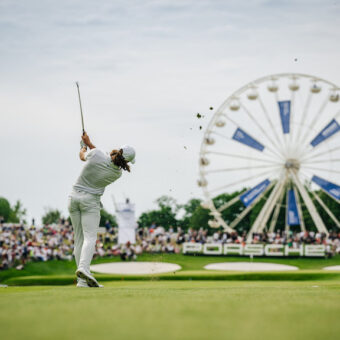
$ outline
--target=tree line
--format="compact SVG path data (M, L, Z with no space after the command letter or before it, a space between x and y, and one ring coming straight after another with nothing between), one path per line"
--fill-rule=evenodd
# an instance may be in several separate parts
M162 196L155 201L156 205L155 209L144 212L140 215L137 222L140 227L149 227L153 225L161 226L168 230L171 227L180 227L185 230L189 228L197 229L201 228L209 228L208 221L212 219L210 211L201 205L202 201L200 199L194 198L183 204L178 203L175 199L169 196ZM19 200L12 207L6 198L0 198L0 216L6 222L10 222L17 223L21 222L25 223L26 210ZM239 223L235 229L240 233L248 230L255 220L270 194L270 190L264 196ZM221 212L223 219L229 224L246 208L240 200ZM339 204L320 189L317 193L337 219L340 220L340 208ZM47 224L58 223L63 217L61 213L58 209L46 208L42 220L42 224ZM242 190L231 193L225 193L217 196L213 199L214 205L218 208L235 197L246 191L246 187ZM311 198L326 226L330 229L336 230L335 223L311 194ZM282 201L277 222L276 229L284 230L285 226L286 206L286 196ZM103 226L108 223L113 226L117 225L115 216L102 208L101 215L100 225ZM301 204L302 215L306 226L308 230L317 230L306 206ZM299 226L290 228L293 229L300 230ZM271 215L268 226L272 217Z

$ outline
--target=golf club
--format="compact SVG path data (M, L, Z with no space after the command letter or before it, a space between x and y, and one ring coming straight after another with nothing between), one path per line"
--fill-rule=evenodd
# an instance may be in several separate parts
M83 134L85 133L84 124L83 114L81 100L80 93L79 84L77 81L76 83L78 94L80 108L81 118L82 128Z

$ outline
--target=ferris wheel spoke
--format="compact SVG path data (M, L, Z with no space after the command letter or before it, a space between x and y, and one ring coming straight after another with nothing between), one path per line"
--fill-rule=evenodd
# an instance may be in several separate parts
M340 170L327 169L323 168L317 168L310 166L303 165L303 168L311 169L312 170L319 171L330 172L340 174Z
M223 156L233 158L237 158L254 161L268 163L276 164L278 165L283 163L274 162L273 160L271 160L263 159L251 157L239 155L226 153L223 152L207 151L206 150L205 154L211 154L219 156Z
M288 146L288 147L290 151L292 146L294 134L294 124L292 124L293 122L294 117L295 101L295 91L292 91L291 93L290 106L290 112L289 123L288 128L289 126Z
M310 157L302 158L300 162L302 163L306 161L306 160L318 158L320 156L324 156L325 154L324 150L323 152L320 152L314 155L312 154ZM335 151L339 151L340 150L340 146L333 148L328 150L326 153L330 153ZM316 149L314 149L310 152L312 152Z
M264 114L270 125L272 131L278 143L278 145L281 145L281 149L284 149L284 140L283 142L283 146L278 135L276 132L276 130L268 112L259 94L258 101ZM287 156L284 152L284 156L287 157Z
M296 138L296 145L298 145L300 141L300 138L303 126L303 122L305 121L311 101L312 97L312 92L309 92L307 99L305 103L302 115L300 121L299 125L300 127L298 131L297 129Z
M273 140L267 133L263 127L262 127L251 113L244 104L241 104L241 106L244 110L248 116L258 128L259 128L263 135L264 135L274 148L276 148L281 156L282 157L284 157L284 153L282 149L281 150L280 145L276 144Z
M326 97L322 103L319 109L316 114L315 114L313 119L309 126L309 130L308 128L301 139L302 143L300 148L304 149L307 140L307 144L308 142L308 138L310 134L314 129L315 124L317 120L321 116L329 101L328 97Z
M313 147L314 149L320 145L322 143L327 140L329 141L330 139L334 138L337 133L340 132L340 124L337 122L336 117L340 115L340 111L319 133L314 137L312 141L309 142L306 147L303 148L301 154L304 154L308 148Z
M237 171L248 170L249 172L249 166L245 167L231 168L218 169L208 170L201 172L206 175L209 174L223 172ZM261 166L255 166L251 167L251 169L255 169L272 168L276 168L283 167L280 165L263 165Z
M303 164L307 164L322 163L330 162L331 163L336 162L340 162L340 159L322 159L324 160L308 161L302 161L299 163Z
M258 140L251 136L251 134L246 131L244 130L246 129L241 128L239 124L232 119L227 115L223 113L223 116L237 127L236 131L235 131L233 136L232 139L247 146L255 149L259 151L263 152L263 150L267 150L271 152L281 159L284 159L282 155L273 149L269 146L266 146L263 142L259 142Z
M333 221L337 226L339 229L340 227L340 223L339 221L327 206L318 194L314 191L310 190L309 192L311 192L313 196L320 205Z
M318 231L327 235L328 235L328 232L324 224L324 223L316 209L316 208L307 192L307 191L305 187L300 181L295 171L290 171L293 180L298 189L305 204L307 208Z
M229 183L220 187L215 188L208 191L207 192L211 193L229 188L235 185L247 183L245 182L248 181L258 178L263 178L261 177L265 176L278 171L272 170L268 170L270 171L266 171L259 174L247 177L235 182Z
M259 142L257 141L244 131L242 129L238 128L235 132L232 138L229 137L220 133L213 131L210 133L219 136L230 141L239 143L249 148L257 150L257 151L263 153L261 154L272 159L272 155L268 155L267 151L271 151L272 154L273 152L274 151L272 151ZM282 157L274 152L274 153L277 158L282 159Z

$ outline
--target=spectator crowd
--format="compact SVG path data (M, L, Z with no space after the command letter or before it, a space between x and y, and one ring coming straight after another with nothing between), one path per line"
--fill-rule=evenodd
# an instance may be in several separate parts
M153 225L149 228L137 228L136 233L136 243L133 245L129 243L121 246L117 244L118 236L118 228L114 227L107 223L105 228L101 228L97 242L96 252L95 256L99 257L114 256L120 256L122 260L134 259L141 253L180 253L183 242L212 243L239 243L244 244L246 240L246 233L238 234L237 232L229 233L218 230L195 229L183 230L179 227L166 230L160 226ZM62 220L59 224L47 225L40 228L34 226L28 227L21 225L8 225L0 223L0 270L14 267L21 270L27 261L72 260L73 248L73 228L67 221ZM317 232L289 232L275 231L253 235L252 243L287 244L291 247L296 248L303 244L322 244L326 246L328 254L340 253L340 233L332 232L327 236Z

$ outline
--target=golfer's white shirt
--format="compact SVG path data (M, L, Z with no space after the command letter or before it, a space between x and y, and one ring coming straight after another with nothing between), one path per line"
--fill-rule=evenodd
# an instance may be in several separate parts
M101 195L104 193L105 187L118 179L122 175L122 170L111 162L111 157L100 150L95 148L86 153L85 158L86 162L78 179L73 187L75 190L79 190L87 192L93 194Z

